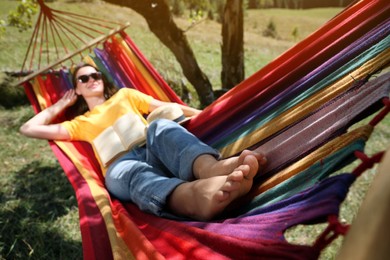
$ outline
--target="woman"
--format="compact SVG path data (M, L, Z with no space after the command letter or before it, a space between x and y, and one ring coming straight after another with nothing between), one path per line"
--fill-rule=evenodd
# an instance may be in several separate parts
M29 137L53 140L80 140L90 142L101 164L107 188L112 195L124 201L131 201L138 205L140 209L160 216L172 217L173 215L193 218L199 220L208 220L220 213L235 199L245 194L251 189L254 177L266 160L262 155L249 151L243 151L240 156L219 161L219 154L215 150L201 142L185 129L173 121L161 119L155 120L146 127L146 145L137 143L125 153L114 157L111 161L103 163L101 154L112 148L111 138L104 139L104 135L122 118L127 114L139 121L126 124L129 128L125 136L138 135L137 130L134 126L142 122L144 130L147 124L143 116L166 104L136 90L126 88L116 91L108 85L101 73L95 67L85 64L75 69L74 76L74 89L67 92L58 102L39 113L28 121L20 128L20 132ZM75 104L79 98L77 108L83 108L83 102L85 113L71 120L60 123L51 123L58 114ZM185 116L189 117L199 114L199 110L179 105ZM98 138L104 140L99 148Z

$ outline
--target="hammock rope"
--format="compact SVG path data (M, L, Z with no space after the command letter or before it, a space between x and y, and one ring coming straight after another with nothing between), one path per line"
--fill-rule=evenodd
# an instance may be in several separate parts
M360 165L355 168L351 173L357 177L358 177L365 171L368 169L374 168L373 167L374 165L379 163L382 160L384 153L383 151L376 154L371 157L369 157L364 153L360 151L356 151L354 155L362 161Z
M337 215L332 215L328 217L328 225L327 227L318 238L315 242L313 246L315 248L319 251L321 251L331 244L331 243L341 235L346 235L349 229L350 225L348 224L344 224L340 222Z
M347 224L341 223L337 215L332 215L328 217L328 226L321 234L314 243L313 247L318 248L319 251L321 251L332 243L335 239L341 235L345 236L347 233L351 225ZM354 155L362 161L351 173L353 175L357 178L364 172L369 169L372 169L376 164L380 163L385 153L383 151L375 154L370 157L363 152L357 150Z
M327 227L316 240L313 246L314 247L321 251L332 243L336 239L341 235L346 235L351 225L347 224L341 223L337 215L330 215L328 218L328 225ZM370 157L363 152L357 150L354 155L362 161L351 173L353 175L357 178L364 172L369 169L372 169L376 165L381 162L384 155L384 151L377 153Z
M79 54L82 59L82 53L86 48L80 50L79 46L88 45L87 49L103 41L108 37L107 32L114 30L118 27L124 28L128 26L117 22L62 11L51 8L46 5L43 0L37 0L40 7L40 12L38 16L37 21L32 34L22 66L21 71L41 70L43 68L46 70L60 64L61 62L70 60L73 63L72 57ZM59 62L52 64L54 61L58 61L63 55L67 56ZM50 57L52 53L56 56L54 58ZM97 42L96 39L103 36Z

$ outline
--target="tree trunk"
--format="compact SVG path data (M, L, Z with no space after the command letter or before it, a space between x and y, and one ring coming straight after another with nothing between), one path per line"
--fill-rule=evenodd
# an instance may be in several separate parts
M245 76L244 67L243 31L243 0L227 0L225 6L223 18L222 33L223 42L222 47L222 66L221 79L223 88L227 89L231 89L243 80Z
M214 101L214 96L211 84L207 76L203 73L198 64L191 48L184 33L175 23L168 5L165 0L144 0L140 1L134 0L104 0L107 2L122 6L129 7L144 17L147 22L150 29L160 40L165 45L172 51L182 68L183 72L186 77L196 90L202 107L204 107L210 104Z

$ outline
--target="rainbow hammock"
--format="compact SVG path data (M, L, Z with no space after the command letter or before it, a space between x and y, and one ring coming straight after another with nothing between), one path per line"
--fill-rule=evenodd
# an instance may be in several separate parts
M262 151L267 155L269 163L256 182L252 191L218 219L208 222L165 219L144 213L131 203L123 203L108 195L100 169L89 145L82 142L49 142L75 191L78 203L84 258L90 259L317 259L321 250L338 235L347 233L347 226L338 221L339 206L346 196L349 187L368 164L379 161L383 152L368 158L363 152L365 143L374 127L390 110L389 94L390 88L390 78L388 73L372 77L388 66L390 59L390 3L386 0L363 0L351 5L314 33L228 92L187 123L187 129L228 157L248 148ZM101 47L96 47L86 59L108 73L118 87L133 87L164 101L182 102L142 54L121 27L101 40ZM56 69L53 64L50 71L35 73L22 82L35 113L53 104L70 85L69 74L66 69ZM318 223L327 221L330 225L312 246L295 245L287 242L282 233L289 228L300 223ZM328 176L356 159L361 158L364 162L351 173ZM368 124L351 131L347 130L351 125L376 111L380 111Z

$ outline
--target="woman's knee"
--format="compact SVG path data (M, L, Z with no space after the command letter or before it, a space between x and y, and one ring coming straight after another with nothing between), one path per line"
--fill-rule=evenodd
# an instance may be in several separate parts
M124 181L120 179L113 176L106 176L105 181L105 183L106 187L110 194L119 199L123 201L130 201L131 197L129 192L129 188Z
M122 200L131 200L130 192L132 188L133 183L135 182L134 178L137 177L137 173L144 171L146 167L141 162L132 160L125 160L127 161L122 161L110 167L106 174L105 179L105 184L110 193Z
M177 123L174 122L170 120L164 119L156 119L149 124L148 128L148 132L159 132L164 131L168 129L177 127L178 126Z
M164 119L158 119L156 120L155 120L148 126L147 131L147 141L151 143L154 142L156 137L159 137L166 136L174 131L179 125L176 123L170 120Z

